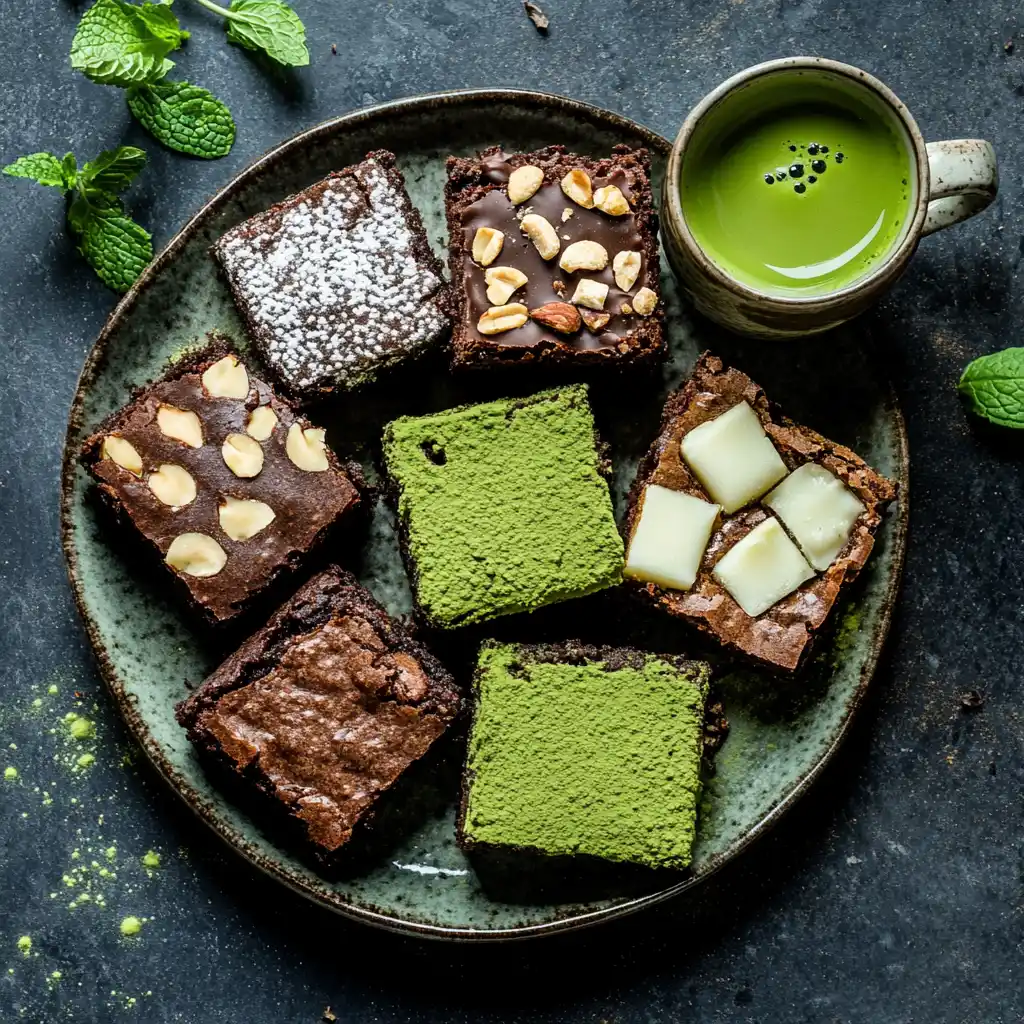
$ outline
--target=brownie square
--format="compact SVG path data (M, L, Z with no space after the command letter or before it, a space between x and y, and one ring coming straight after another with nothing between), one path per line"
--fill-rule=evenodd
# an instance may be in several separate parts
M397 509L402 543L420 615L431 627L450 628L577 597L615 584L622 577L622 542L617 531L585 384L526 397L466 406L435 414L397 419L384 428L383 455Z
M212 249L223 270L237 306L260 356L290 393L306 400L334 390L349 390L376 377L381 370L422 353L445 338L448 327L441 264L431 249L419 215L410 200L393 154L383 150L370 153L364 161L342 170L227 231Z
M473 684L477 702L470 736L459 824L459 844L468 851L507 851L554 857L594 857L658 868L682 869L690 865L700 796L705 709L710 673L707 663L628 649L596 648L573 643L534 646L487 642L481 650Z
M177 718L199 750L231 774L301 836L316 859L329 865L382 797L417 759L423 757L461 711L463 701L448 671L348 573L333 566L307 583L253 636L176 709Z
M343 465L323 441L323 434L276 393L220 338L200 352L171 367L164 377L137 391L127 406L107 419L83 445L82 462L98 483L101 496L125 525L132 525L184 586L191 605L212 623L225 622L240 613L282 574L295 568L339 520L350 515L360 502L357 467Z
M449 231L452 298L456 319L453 335L454 366L473 367L539 362L574 366L622 364L660 359L666 352L660 298L657 218L651 191L648 152L616 145L610 157L600 159L568 153L559 145L532 152L507 155L498 146L470 159L449 157L445 199ZM571 245L585 241L598 243L608 261L602 269L567 270L560 265ZM523 230L526 216L544 218L554 229L560 251L546 260ZM522 325L496 333L482 333L479 324L489 308L515 304ZM474 259L474 241L480 228L496 229L504 235L500 252L486 265ZM501 266L521 273L527 280L507 297L489 288L488 273ZM600 308L592 308L574 298L581 278L607 290ZM539 188L524 200L515 173L533 167L534 183L543 175ZM615 271L616 256L632 252L639 263L632 281ZM570 174L582 175L584 191L571 198L560 184ZM593 194L598 194L608 208L628 211L608 214L593 204ZM654 307L649 309L636 299L641 290ZM646 316L634 310L636 304L648 311Z
M790 527L758 499L730 513L718 515L691 589L686 590L630 579L625 584L654 606L708 634L732 652L772 670L793 673L806 661L816 634L824 625L842 592L856 578L871 553L884 510L896 495L896 486L874 470L849 448L827 439L811 429L794 423L774 410L763 390L744 373L725 366L720 359L706 352L699 359L692 375L666 402L659 436L643 460L629 496L625 530L628 550L639 520L647 487L655 485L711 502L710 496L682 456L681 444L687 433L745 402L752 408L789 474L803 466L816 465L830 472L863 506L834 559L821 571L811 571L809 579L758 616L748 615L713 573L723 557L756 528L774 518L790 534Z

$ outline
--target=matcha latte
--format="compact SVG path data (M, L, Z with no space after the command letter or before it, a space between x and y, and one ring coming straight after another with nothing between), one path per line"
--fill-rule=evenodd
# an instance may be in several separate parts
M834 79L783 75L757 79L732 93L706 115L694 133L681 167L681 202L688 227L704 253L727 274L757 291L783 295L821 295L848 286L878 267L898 243L915 207L915 173L910 139L897 117L866 89Z

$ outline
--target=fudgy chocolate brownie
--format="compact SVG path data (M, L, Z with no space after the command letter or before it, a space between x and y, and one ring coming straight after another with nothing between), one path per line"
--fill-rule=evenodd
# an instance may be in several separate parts
M727 648L769 668L791 672L799 668L842 591L856 578L870 555L884 509L896 497L896 487L848 448L775 413L762 389L747 376L706 352L698 361L691 377L666 401L660 435L643 460L629 497L625 531L627 543L626 585L659 608L709 634ZM706 431L698 447L694 431L728 414L739 419L708 446ZM716 470L713 444L727 457ZM724 479L719 470L727 462L729 471Z
M449 324L440 262L431 249L419 215L410 200L393 154L381 150L230 229L213 247L251 337L263 359L289 392L300 398L353 388L375 377L384 368L424 352L445 337Z
M334 566L311 580L186 700L177 706L177 718L199 750L233 774L240 785L252 790L301 832L316 858L329 865L381 797L417 759L423 756L462 710L462 699L447 669L399 623L394 621L352 575Z
M498 147L483 152L476 159L448 158L445 197L450 240L452 302L457 316L452 340L455 366L495 365L536 361L559 364L616 364L661 358L665 352L660 296L657 220L651 193L648 151L617 145L609 158L600 159L568 153L559 145L529 153L507 155Z
M186 587L192 603L210 622L223 622L242 611L283 572L295 568L339 519L349 514L360 503L358 467L344 466L324 442L324 433L300 415L231 350L222 338L174 366L161 379L137 391L127 406L107 419L83 445L82 461L99 485L100 494L122 521L130 522Z

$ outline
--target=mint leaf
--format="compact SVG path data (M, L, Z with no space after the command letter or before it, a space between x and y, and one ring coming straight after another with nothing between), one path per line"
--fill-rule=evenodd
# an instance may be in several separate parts
M116 149L102 152L93 160L85 164L78 178L79 187L84 191L97 190L109 193L117 193L126 189L146 164L146 155L143 150L129 146L123 146Z
M125 214L115 198L101 195L98 201L91 201L81 194L76 198L69 211L69 222L79 237L78 250L104 283L118 292L126 292L153 257L151 235Z
M73 153L67 152L62 161L62 171L65 183L65 189L71 189L77 180L77 162Z
M59 188L65 193L71 188L74 181L74 172L69 182L65 174L64 164L59 158L49 152L39 152L21 157L2 169L3 174L13 177L30 179L41 185Z
M159 80L174 66L165 55L177 48L185 36L178 28L177 20L166 4L147 4L140 8L121 0L97 0L82 18L73 40L70 57L72 67L82 72L94 82L125 87L139 83Z
M968 365L959 381L958 390L966 397L971 411L997 425L1024 430L1024 348L1016 347L978 358Z
M169 148L195 156L210 159L226 156L234 143L236 129L230 110L207 90L185 82L162 82L157 84L135 87L128 92L127 101L132 114L152 135Z
M263 52L272 59L285 66L306 66L310 60L306 45L304 25L292 8L278 0L233 0L228 17L227 32L228 41L248 49Z

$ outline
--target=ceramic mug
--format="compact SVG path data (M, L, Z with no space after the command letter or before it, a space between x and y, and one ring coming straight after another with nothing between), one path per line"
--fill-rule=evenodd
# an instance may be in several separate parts
M770 61L749 68L728 79L705 97L688 116L672 148L663 187L662 218L665 247L670 263L697 309L711 319L739 333L763 337L790 338L822 332L851 319L876 301L902 274L922 237L966 219L986 208L995 198L999 182L995 154L989 142L971 139L926 143L913 117L895 94L883 83L862 69L820 57L794 57ZM905 129L914 180L910 211L900 234L887 255L864 276L836 290L810 296L770 294L736 280L706 255L689 229L680 190L681 172L689 143L702 119L728 96L767 75L805 76L812 90L816 76L841 76L844 87L868 90L892 112Z

